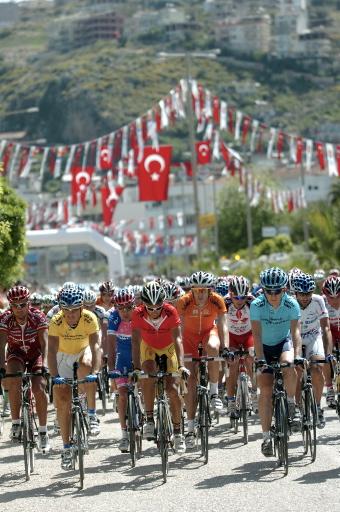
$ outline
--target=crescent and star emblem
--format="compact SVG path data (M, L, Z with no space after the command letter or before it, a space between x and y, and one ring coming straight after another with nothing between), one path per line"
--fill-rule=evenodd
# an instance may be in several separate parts
M101 152L101 156L102 160L104 160L106 162L110 161L109 160L109 150L107 149L102 149Z
M200 152L202 156L206 156L209 152L209 146L206 144L201 144L199 148L199 152Z
M144 162L144 166L145 170L149 173L152 180L153 181L158 181L160 177L160 174L164 171L165 167L165 162L164 158L160 155L158 155L152 154L147 157Z
M82 171L76 174L75 180L78 186L80 191L84 191L90 183L91 181L91 177L89 173L85 171Z
M108 208L111 208L115 205L111 203L117 203L118 197L115 190L112 190L106 200L106 204Z

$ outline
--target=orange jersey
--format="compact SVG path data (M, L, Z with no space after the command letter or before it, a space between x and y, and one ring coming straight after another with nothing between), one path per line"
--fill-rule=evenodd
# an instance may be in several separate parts
M177 301L176 307L183 322L183 338L191 338L201 336L202 338L206 337L214 326L215 321L219 315L226 313L226 307L223 298L219 295L213 292L210 292L206 304L202 307L198 307L195 302L192 293L188 292Z

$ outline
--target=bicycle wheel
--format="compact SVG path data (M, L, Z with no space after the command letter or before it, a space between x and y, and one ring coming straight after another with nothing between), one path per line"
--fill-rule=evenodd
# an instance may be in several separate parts
M275 402L275 440L277 448L278 457L280 466L283 466L285 477L288 473L288 423L287 406L286 399L282 396L277 398Z
M27 406L23 405L22 412L22 441L24 453L24 457L25 473L26 481L30 481L30 449L29 420L29 412Z
M303 423L302 430L304 450L305 456L309 450L311 457L313 463L316 458L316 446L317 442L316 437L317 411L315 399L314 394L312 388L308 388L302 392Z
M136 460L137 445L136 440L136 406L133 394L128 393L128 405L127 416L128 424L129 444L129 448L131 460L131 466L135 468Z
M204 464L207 464L208 460L209 444L208 439L209 433L210 419L209 408L208 397L207 393L202 393L199 397L199 430L201 445L201 454L204 458Z
M160 452L162 468L163 480L165 484L167 480L168 468L169 470L168 463L168 446L166 432L166 418L165 403L160 401L158 408L158 419L157 423L158 423L157 427L158 439L158 447Z
M78 466L80 478L80 484L81 490L83 487L85 473L84 475L84 455L86 451L86 447L87 443L85 437L86 436L83 421L82 415L81 415L80 411L76 410L73 414L74 428L74 441L75 445L74 448L76 451L76 457L78 461Z
M102 403L102 414L104 415L106 414L107 406L107 401L106 386L104 378L102 372L100 375L101 399Z
M248 383L242 379L241 383L240 396L240 415L242 423L243 429L243 436L244 444L248 444L248 424L249 394Z

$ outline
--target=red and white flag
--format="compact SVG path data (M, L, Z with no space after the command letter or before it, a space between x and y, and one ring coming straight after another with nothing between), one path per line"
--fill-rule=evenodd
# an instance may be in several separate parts
M138 166L139 201L166 201L168 197L169 176L172 151L172 146L168 145L169 146L160 146L158 151L149 146L145 147L143 157Z
M211 153L210 142L208 141L202 141L200 142L196 142L196 146L197 164L202 165L206 165L210 163L211 161Z
M101 170L107 170L112 169L112 151L110 151L110 149L108 145L102 145L100 151L99 161L99 165Z
M337 165L337 169L339 177L340 177L340 145L337 145L336 148L336 155Z
M83 208L87 207L86 206L86 199L88 187L90 186L93 172L94 172L94 166L88 166L84 168L81 166L74 166L71 170L72 177L71 186L71 191L72 205L77 205L80 201Z
M119 199L124 189L125 188L119 185L114 186L112 182L110 184L107 179L105 179L101 188L102 209L103 219L104 225L107 226L111 225L115 209Z
M325 161L324 146L322 142L315 142L317 156L319 164L321 170L324 170L325 168Z

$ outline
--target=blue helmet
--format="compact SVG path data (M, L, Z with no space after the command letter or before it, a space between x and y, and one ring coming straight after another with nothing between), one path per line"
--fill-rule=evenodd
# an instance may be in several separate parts
M313 291L316 287L315 282L312 276L308 274L302 273L300 274L295 276L293 279L292 286L293 284L293 290L298 293L308 293Z
M83 306L84 298L84 292L78 288L71 288L67 289L62 289L58 296L58 303L60 308L71 309L75 309L79 308Z
M228 283L226 280L222 280L218 282L215 287L215 292L224 297L227 295L228 291Z
M263 288L271 289L275 289L282 288L286 286L288 281L288 277L287 273L283 270L277 267L273 267L265 270L260 273L260 283Z

